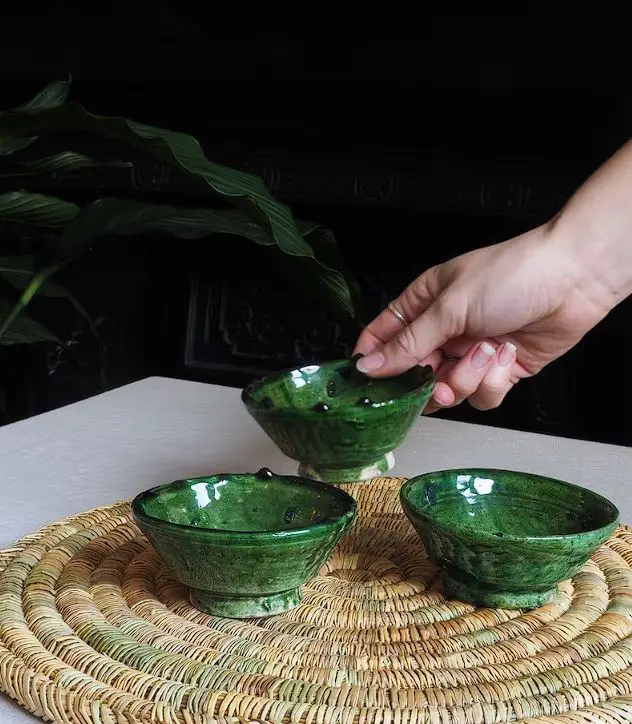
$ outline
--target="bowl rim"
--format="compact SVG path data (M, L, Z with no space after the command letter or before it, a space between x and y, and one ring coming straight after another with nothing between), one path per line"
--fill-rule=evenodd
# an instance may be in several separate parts
M340 359L317 361L283 369L253 380L241 390L241 400L248 407L269 415L294 415L298 413L323 419L322 412L308 408L301 408L288 406L267 408L253 397L253 391L258 388L293 372L310 366L331 367L345 363L352 363L354 359ZM400 377L410 373L416 369L424 373L423 381L412 389L378 403L362 408L362 410L377 410L387 408L398 401L416 397L429 388L433 390L436 382L433 368L429 365L418 365L394 377ZM352 410L355 414L358 408L344 407L346 408L334 408L327 412L327 418L348 416Z
M401 486L399 496L402 507L408 516L407 510L413 511L418 516L444 530L461 533L483 541L491 541L498 545L507 542L532 542L563 541L614 529L620 522L620 511L614 503L602 495L577 484L543 474L499 468L481 467L470 467L466 468L452 468L427 472L411 477ZM572 533L543 535L519 535L505 534L501 537L495 536L493 533L457 522L452 522L448 525L444 522L413 506L409 497L410 490L432 476L440 476L454 473L468 474L481 473L517 475L529 478L540 478L551 482L564 488L580 490L591 497L593 501L605 503L610 509L612 514L612 521L602 526Z
M215 473L208 475L177 479L145 490L136 495L131 504L132 515L138 520L153 526L176 532L191 531L198 535L209 535L219 539L241 537L251 538L255 535L259 540L276 539L283 537L294 537L309 534L322 529L335 529L346 522L352 523L357 514L357 501L344 490L322 482L298 476L277 474L273 473L274 477L302 486L308 485L334 496L346 504L344 512L332 519L297 528L287 529L269 529L256 531L248 530L236 530L225 528L208 528L186 524L175 523L145 513L140 506L151 495L156 495L167 490L178 483L184 482L192 484L202 481L208 481L215 478L256 477L257 473L247 472L231 472L229 473Z

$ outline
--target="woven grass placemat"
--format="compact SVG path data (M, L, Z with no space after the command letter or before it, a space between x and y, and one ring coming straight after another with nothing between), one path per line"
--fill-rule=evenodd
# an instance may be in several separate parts
M435 582L436 573L400 509L397 497L402 478L379 478L364 486L346 486L358 499L360 515L352 531L316 579L307 586L303 605L284 615L264 620L240 621L209 617L190 606L186 589L175 581L130 518L129 501L95 510L46 527L0 553L0 688L39 718L75 724L201 724L246 721L363 724L494 724L508 721L618 724L632 722L632 529L622 527L573 581L562 585L555 603L526 613L474 608L461 602L445 600Z

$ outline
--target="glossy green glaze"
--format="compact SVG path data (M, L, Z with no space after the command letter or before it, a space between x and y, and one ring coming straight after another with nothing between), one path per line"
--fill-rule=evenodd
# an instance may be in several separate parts
M351 525L356 515L356 501L343 491L319 482L296 477L275 475L265 468L254 474L223 474L178 481L151 489L136 497L132 505L133 514L138 524L179 581L190 587L192 604L212 615L235 618L261 617L278 614L298 604L301 598L300 588L317 573Z
M316 479L339 483L365 480L387 472L394 464L393 450L400 445L431 396L435 382L431 367L417 367L397 377L373 380L355 370L355 360L344 360L312 365L279 373L253 383L242 392L242 399L249 413L285 454L300 462L300 474Z
M619 519L618 510L611 502L593 492L565 482L529 473L490 469L461 469L427 473L410 479L401 487L400 498L405 513L420 536L431 559L444 569L444 585L448 595L478 605L502 608L534 608L550 601L556 595L558 583L575 575L616 529Z

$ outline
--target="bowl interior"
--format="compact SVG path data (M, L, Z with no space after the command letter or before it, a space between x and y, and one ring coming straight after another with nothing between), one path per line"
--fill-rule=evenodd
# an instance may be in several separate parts
M255 474L229 474L181 480L149 490L137 497L133 506L136 514L154 521L219 531L246 533L292 531L334 522L353 514L355 503L352 498L342 491L311 480L286 476L278 476L264 469Z
M557 536L571 536L604 528L618 521L618 509L609 501L595 493L569 483L532 474L509 471L483 469L479 470L455 470L430 473L410 479L402 488L402 501L404 506L444 527L456 528L468 531L477 536L493 536L499 538L537 538Z
M245 390L245 400L268 409L295 409L320 411L341 410L356 407L375 407L382 406L417 390L433 380L431 367L416 367L401 375L392 378L372 379L355 370L355 359L336 361L310 365L276 374L254 383Z

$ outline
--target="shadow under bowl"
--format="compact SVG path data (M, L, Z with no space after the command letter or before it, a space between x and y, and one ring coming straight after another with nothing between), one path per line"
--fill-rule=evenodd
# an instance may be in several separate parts
M275 374L252 383L242 391L242 400L249 413L278 447L289 457L299 462L299 474L317 480L338 483L360 482L388 472L394 465L394 451L403 441L430 398L435 385L435 378L431 367L416 367L399 376L380 379L369 378L355 369L355 358L309 365Z
M559 583L576 575L596 551L611 537L619 522L619 513L614 504L596 493L566 482L530 473L477 468L430 472L410 479L401 487L400 498L404 512L419 535L430 558L443 568L444 587L447 595L475 605L511 609L530 609L546 604L554 598Z
M264 467L258 473L222 474L177 481L148 490L138 495L132 503L133 517L177 579L190 588L191 601L196 608L212 615L233 618L265 617L287 611L300 603L302 586L315 576L349 528L356 516L356 501L344 491L322 483L297 477L276 475Z

